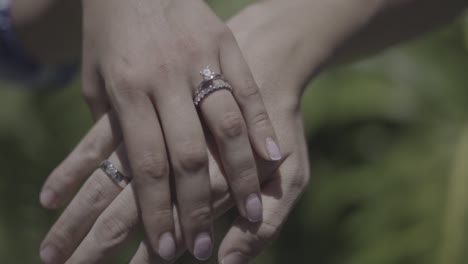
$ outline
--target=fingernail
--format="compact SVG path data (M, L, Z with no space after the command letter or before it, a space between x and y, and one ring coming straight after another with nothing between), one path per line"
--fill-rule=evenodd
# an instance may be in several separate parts
M173 236L170 232L168 232L161 235L159 243L159 248L158 252L161 258L165 260L169 261L175 258L176 250L175 240Z
M271 160L276 161L281 160L282 157L278 146L272 138L267 138L266 140L266 144L269 155Z
M239 252L235 252L231 253L222 259L221 264L246 264L248 263L248 259Z
M45 263L48 264L53 264L58 262L58 256L59 258L58 251L54 246L50 245L49 245L47 246L41 250L40 255L41 260Z
M208 233L200 233L196 238L194 244L194 255L198 260L203 261L207 260L211 257L213 248L212 244L211 237Z
M56 199L55 195L53 191L48 189L46 189L42 191L40 195L40 202L42 205L43 206L47 208L54 208L55 206L55 199Z
M247 197L246 202L246 209L247 217L250 222L255 223L262 221L263 207L259 197L257 194L252 194Z

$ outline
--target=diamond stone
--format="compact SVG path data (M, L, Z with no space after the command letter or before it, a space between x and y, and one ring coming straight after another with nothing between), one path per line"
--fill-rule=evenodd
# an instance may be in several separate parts
M206 67L200 71L200 75L202 76L204 80L210 80L214 78L215 72L212 71L209 67L208 65L207 67Z

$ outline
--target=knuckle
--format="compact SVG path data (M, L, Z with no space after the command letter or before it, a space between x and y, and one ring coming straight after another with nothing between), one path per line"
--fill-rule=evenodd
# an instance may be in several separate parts
M171 226L173 222L173 212L171 207L165 207L163 208L159 208L153 212L153 217L151 217L152 220L156 220L157 221L152 221L149 223L154 222L158 222L160 226ZM165 224L165 225L162 224L166 223Z
M97 92L93 89L85 88L83 87L81 90L81 94L84 99L90 104L94 104L98 102L99 100L99 96Z
M226 113L225 113L221 121L220 130L220 135L224 138L233 138L238 137L243 134L244 128L244 121L240 113L236 112L228 112Z
M144 224L146 228L153 229L149 234L156 234L163 230L172 230L174 223L174 215L171 207L166 204L163 206L156 206L159 207L149 210L142 210L142 219ZM154 226L154 223L157 223L157 226ZM158 229L156 230L152 228Z
M264 111L262 111L253 116L251 123L252 124L257 127L271 127L269 118L268 114Z
M133 73L127 70L127 71L116 72L111 74L109 78L110 81L108 85L113 95L115 96L116 102L120 102L123 100L132 102L140 99L143 94L141 88L144 85L141 85L144 81L140 79Z
M235 177L233 180L239 183L249 183L253 180L257 179L257 169L255 165L250 162L246 163L242 166L241 164L240 168L243 168L233 177Z
M98 221L94 233L95 237L99 244L103 244L109 246L125 240L129 235L131 227L127 222L120 218L118 216L106 216L99 220Z
M156 75L160 78L166 78L170 75L172 71L171 66L171 60L167 59L165 59L156 64L155 69Z
M175 47L179 50L184 52L184 53L190 61L193 61L197 62L201 60L203 55L202 52L201 46L197 40L189 36L184 36L176 40Z
M81 206L84 208L92 208L98 210L105 207L108 203L107 194L108 196L106 185L107 181L106 176L102 175L99 178L97 174L95 177L92 177L85 183L84 190L87 190L85 195L83 195L83 201Z
M305 190L305 189L308 185L310 181L310 177L309 173L299 173L301 174L296 174L296 176L290 178L289 183L291 189L295 192L301 192Z
M208 157L205 149L201 146L195 146L192 144L185 144L184 150L179 152L176 156L178 161L177 166L182 172L190 172L199 171L208 166Z
M154 180L159 180L168 176L169 174L169 168L167 160L165 156L161 154L150 153L148 154L142 155L139 161L135 170L137 175L144 178Z
M239 99L242 101L260 100L260 93L258 87L256 83L253 79L246 80L244 86L237 90L238 92Z
M94 143L98 141L93 139L88 142L87 142L82 146L84 151L80 152L80 157L82 164L95 164L99 162L102 158L104 156L103 151L96 148Z
M124 60L118 60L118 62L113 63L106 72L106 84L110 95L114 97L115 101L118 103L139 101L146 93L149 86L150 88L151 79L151 75L147 74L147 70L139 70L139 68L134 66L134 63Z
M210 206L206 205L207 206L202 206L191 211L190 211L186 220L190 223L196 224L198 225L210 222L211 218L211 210Z
M154 73L159 83L163 83L166 82L175 76L180 72L182 71L182 65L184 65L184 63L180 61L180 57L176 55L166 55L157 62L154 66Z
M280 232L280 228L277 224L271 223L267 221L263 221L260 231L258 232L256 236L257 240L264 244L270 243L270 242L274 241L277 236L278 236Z

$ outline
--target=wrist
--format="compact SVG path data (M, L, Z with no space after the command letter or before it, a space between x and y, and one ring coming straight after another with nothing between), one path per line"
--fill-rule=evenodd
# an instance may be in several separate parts
M294 94L300 98L303 88L313 76L319 72L333 57L334 53L352 36L371 21L374 16L391 5L403 1L369 0L271 0L259 2L250 6L228 23L235 33L242 48L245 47L245 58L254 57L252 67L256 64L267 65L270 69L272 78L277 78L277 83L285 83L277 88L284 91L286 86Z

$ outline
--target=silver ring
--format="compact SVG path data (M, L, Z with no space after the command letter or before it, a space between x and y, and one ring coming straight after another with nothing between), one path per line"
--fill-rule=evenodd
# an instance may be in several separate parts
M100 166L101 170L115 182L122 187L124 187L128 184L128 180L109 160L104 160L101 164Z
M206 67L200 71L200 75L202 76L203 80L198 86L194 98L194 103L197 107L204 98L213 92L222 89L228 90L232 93L232 86L224 79L223 75L214 72L208 67Z

